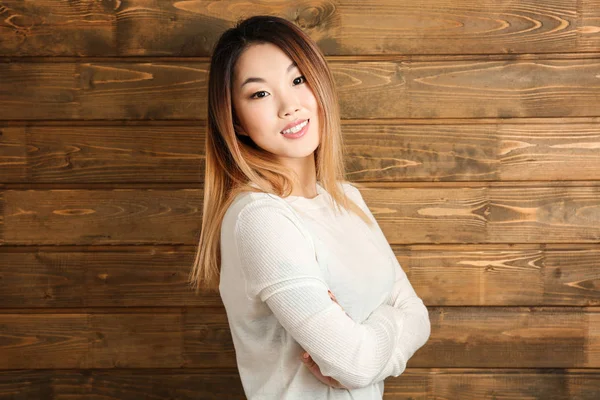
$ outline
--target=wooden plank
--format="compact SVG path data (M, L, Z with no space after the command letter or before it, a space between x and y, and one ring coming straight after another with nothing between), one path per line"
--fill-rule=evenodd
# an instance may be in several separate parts
M258 14L274 14L292 21L315 40L323 52L330 55L379 54L462 54L485 53L539 53L581 51L600 48L591 38L591 28L580 30L586 26L597 27L592 17L578 9L593 10L595 0L523 0L516 3L487 0L475 3L466 0L450 3L440 0L419 4L406 0L368 0L357 2L334 0L324 5L314 1L291 7L285 3L244 2L237 0L207 4L202 2L183 3L171 1L153 2L140 7L137 2L106 2L80 7L46 0L33 3L8 0L4 8L5 20L12 22L4 25L1 33L7 39L0 43L0 53L10 56L89 56L93 55L116 56L207 56L221 33L232 26L239 19Z
M115 55L117 43L116 39L118 18L115 9L116 1L91 2L77 3L46 0L32 2L15 0L5 0L2 7L3 21L0 25L0 54L7 56L86 56Z
M362 195L385 234L389 242L397 244L420 243L563 243L569 242L597 243L600 238L600 208L598 187L540 187L530 186L526 189L519 187L492 187L466 188L413 188L389 189L361 188Z
M62 251L44 250L38 251L31 249L15 252L0 248L0 302L3 308L42 308L51 309L77 307L149 307L157 305L178 307L187 306L222 307L222 302L218 294L209 293L198 296L191 289L187 281L194 258L193 249L182 250L178 246L168 247L126 247L119 249L109 249L100 247L96 249Z
M451 117L464 117L481 118L490 116L504 118L532 116L546 117L567 116L588 116L597 115L600 84L595 76L600 72L600 61L596 60L567 61L563 60L541 60L525 62L411 62L406 74L408 113L411 117L428 118ZM402 111L389 107L381 107L386 118Z
M74 312L70 314L0 314L2 336L6 338L1 347L0 369L80 368L119 368L166 367L175 368L183 364L182 353L182 314L168 310L159 314L157 310L153 314L129 312L125 314L121 311L113 314L90 312Z
M550 368L593 367L597 359L589 357L594 350L589 347L597 342L591 327L590 315L598 312L598 309L550 308L459 307L450 308L431 307L429 311L431 323L431 335L426 345L419 349L409 362L411 367L513 367Z
M175 309L154 307L143 309L122 309L72 310L68 313L0 313L1 334L4 339L0 345L0 369L125 368L232 368L236 366L235 353L226 314L224 308L191 308ZM409 361L409 367L436 368L456 367L467 368L600 368L598 318L599 309L564 307L551 308L485 307L428 307L432 327L430 339Z
M0 181L3 183L26 181L28 178L28 171L31 167L27 153L27 142L26 129L23 127L0 126L0 156L1 176Z
M587 186L501 187L491 184L485 187L473 187L379 188L361 187L362 195L391 244L492 243L597 243L600 238L600 186L593 183ZM201 228L202 190L196 189L166 190L142 190L128 189L100 190L4 190L4 230L0 241L6 245L93 244L195 244Z
M48 400L65 397L75 400L109 396L114 399L136 399L147 398L193 400L198 399L198 393L202 393L202 399L245 399L241 382L237 369L180 370L164 369L156 370L136 369L79 371L59 370L0 371L0 400L23 400L27 399ZM385 380L384 400L412 399L417 400L450 399L479 400L484 399L523 400L596 400L600 395L600 370L557 369L545 370L515 369L426 369L408 368L401 376Z
M451 369L437 368L432 370L426 369L414 369L408 368L405 373L396 378L388 378L385 382L384 399L408 399L419 400L448 399L477 400L486 399L521 400L525 399L536 400L594 400L600 395L600 380L594 370L568 370L558 369L542 370L514 369L508 370L494 369L488 370L466 369Z
M600 67L600 61L596 59L513 60L489 61L483 56L476 60L404 61L353 61L349 59L331 60L329 64L338 90L341 115L343 119L418 118L501 118L524 117L582 117L599 116L600 85L597 78ZM79 120L84 119L107 120L117 119L172 120L188 120L207 119L206 91L208 63L204 62L179 61L147 63L114 61L98 62L33 63L0 63L0 76L7 77L0 82L1 120Z
M74 307L150 307L158 304L171 307L199 306L206 307L219 307L223 304L218 294L207 292L197 295L190 289L187 281L195 253L195 248L170 247L126 246L111 249L96 246L88 249L66 249L0 248L0 303L4 308L17 309L40 308L51 310ZM600 304L600 249L594 245L575 246L553 249L545 245L486 245L436 245L432 246L394 246L396 256L417 293L428 306L591 306Z
M578 6L578 13L580 16L580 27L578 27L578 45L577 47L584 51L595 51L600 48L600 0L583 0Z
M173 369L131 369L125 368L116 370L30 370L0 371L0 400L54 400L58 399L87 400L94 398L106 398L128 400L151 399L176 399L180 400L215 399L233 399L246 400L239 375L238 370L233 368L223 369L189 370Z
M546 1L528 0L517 3L505 3L486 0L480 2L460 1L450 3L442 1L415 3L408 0L368 0L359 3L342 1L339 5L341 31L337 40L343 49L350 48L352 54L442 54L548 52L555 52L564 45L575 41L576 31L576 2L572 0Z
M77 78L79 65L74 63L45 63L35 64L10 62L0 64L0 74L3 78L0 82L0 101L3 105L0 109L0 119L26 119L30 120L43 119L50 119L61 120L78 118L80 113L77 90L80 85Z
M530 181L595 180L600 174L600 126L597 122L573 123L514 123L497 120L492 123L451 123L421 124L403 120L396 122L383 121L376 124L365 121L345 121L342 128L345 142L347 177L353 181L403 182ZM204 175L204 153L205 123L200 126L153 125L83 126L14 126L0 127L0 162L2 166L2 181L6 183L71 183L190 182L202 183Z
M518 124L499 121L493 124L412 124L406 120L396 124L382 123L366 124L362 123L348 122L342 126L346 150L346 168L348 178L353 181L399 182L404 181L543 181L596 179L600 174L600 127L598 123L561 125L553 124Z
M600 348L597 346L600 346L600 314L597 310L596 312L587 314L588 319L588 323L589 331L587 339L586 347L590 349L590 351L587 355L589 363L594 364L600 361Z
M40 244L52 242L63 244L72 244L75 235L77 244L136 244L149 243L178 244L195 242L199 237L202 212L202 191L194 189L170 190L143 190L122 189L113 191L95 190L55 190L45 191L44 199L31 197L32 191L7 191L3 193L5 197L4 224L4 243ZM24 231L20 233L12 232L11 226L16 223ZM39 230L43 225L45 233L40 235Z
M19 126L0 127L0 162L2 166L2 181L6 183L15 182L40 183L80 183L93 184L107 182L166 182L170 183L183 182L202 182L204 175L204 158L205 124L190 126L59 126L25 127Z
M464 306L469 305L481 306L526 305L600 305L600 249L595 247L551 249L542 244L533 246L513 245L507 247L472 245L449 246L445 245L404 247L395 249L398 261L407 274L411 283L426 305Z

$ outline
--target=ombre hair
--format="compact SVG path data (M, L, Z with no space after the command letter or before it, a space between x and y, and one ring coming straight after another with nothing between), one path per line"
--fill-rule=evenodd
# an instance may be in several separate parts
M232 85L235 65L244 50L254 44L270 43L276 45L296 63L317 100L320 131L320 142L315 152L315 167L318 181L331 197L336 209L341 207L356 214L368 224L372 222L359 206L346 196L340 183L345 182L344 153L338 102L333 77L324 57L315 42L297 26L282 18L263 15L247 18L223 33L213 49L209 70L208 91L208 115L205 148L205 177L204 182L202 228L196 255L190 276L190 283L197 293L202 289L218 292L220 276L220 237L222 220L228 208L238 194L245 191L270 193L280 197L288 197L298 182L296 174L279 163L274 155L258 147L248 136L238 135L241 129L232 104Z

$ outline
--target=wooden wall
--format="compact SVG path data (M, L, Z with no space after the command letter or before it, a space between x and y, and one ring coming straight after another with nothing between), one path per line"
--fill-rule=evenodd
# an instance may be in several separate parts
M416 289L430 310L432 333L429 342L416 353L404 375L386 380L386 399L600 399L600 0L444 1L413 2L408 0L258 1L7 1L0 2L0 399L243 399L225 312L218 295L194 296L186 281L200 232L208 55L218 36L238 19L255 14L275 14L294 21L315 39L329 60L340 94L349 179L368 185L362 192Z

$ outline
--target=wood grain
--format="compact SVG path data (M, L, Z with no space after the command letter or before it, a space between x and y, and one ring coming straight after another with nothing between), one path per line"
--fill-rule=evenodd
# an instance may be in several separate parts
M434 1L419 4L406 0L274 2L254 1L29 1L0 1L0 400L117 398L122 399L244 399L226 314L218 294L194 295L187 282L201 227L208 58L219 35L240 19L255 14L274 14L292 21L314 39L328 60L339 95L348 179L367 184L359 188L411 282L428 307L432 324L431 340L410 360L406 373L386 381L385 399L454 400L597 400L600 395L600 0Z
M149 307L159 305L163 307L221 307L222 302L218 294L205 292L196 296L186 282L195 255L193 246L121 246L117 247L91 246L64 247L60 249L27 247L0 247L0 304L9 309L38 309L55 310L73 307ZM544 244L538 245L436 245L394 246L396 257L417 293L428 306L596 306L600 304L600 249L594 245L561 245L557 248Z
M600 61L596 59L507 60L495 61L484 60L410 61L354 61L343 59L329 62L339 95L341 116L345 119L420 118L502 118L525 117L584 117L599 116L598 99L600 95ZM7 77L0 82L0 120L84 120L88 119L153 120L204 120L207 114L206 90L208 64L204 62L181 61L159 62L97 62L32 63L0 63L0 76Z
M465 120L461 123L451 122L422 124L406 120L373 124L363 120L345 121L342 127L345 145L347 178L354 182L459 182L595 180L600 174L600 126L597 122L513 123L502 120L479 123ZM205 125L204 121L196 125L144 125L82 126L0 126L0 162L4 183L68 183L81 184L145 182L202 184L204 175L204 155Z
M239 375L236 368L190 369L175 369L111 370L56 370L0 371L0 400L22 400L26 399L49 400L65 397L75 400L83 400L92 397L108 397L122 399L137 399L150 397L161 400L179 399L183 400L210 399L234 399L245 400ZM487 400L497 399L518 400L528 399L535 400L595 400L600 392L600 371L596 369L553 369L549 370L531 369L512 369L409 368L399 377L386 379L384 400L440 400L444 399Z
M585 0L580 2L578 8L580 8L579 14L581 15L581 20L580 25L578 28L578 41L583 51L595 51L594 49L600 48L600 0Z
M496 369L479 370L475 369L437 369L408 369L400 376L396 378L388 378L385 382L385 393L383 398L387 400L403 399L428 400L462 399L467 400L494 400L498 399L515 400L529 399L534 400L592 400L598 396L600 381L593 370L576 370L554 369L542 370L512 369L508 370Z
M159 308L150 307L142 309L72 309L59 312L42 312L0 313L2 333L0 369L177 368L234 368L237 364L226 313L223 308ZM468 368L600 368L599 310L595 308L575 307L428 307L431 323L431 338L409 361L409 367L443 368L452 367Z
M76 400L109 396L116 399L137 399L149 397L166 400L173 399L189 400L197 399L201 392L201 399L245 399L237 369L217 368L208 370L198 370L188 369L184 371L168 369L125 370L66 370L0 371L0 400L22 400L26 399L49 400L59 397L66 397ZM595 400L600 392L598 370L564 369L543 370L521 369L493 369L435 368L431 369L417 368L409 368L399 377L386 379L384 399L389 400L411 399L416 400L451 399L479 400L483 399L530 400Z
M362 195L391 244L490 243L597 243L600 238L600 187L596 184L584 187L555 186L522 188L518 187L433 188L361 188ZM200 231L202 190L192 189L170 190L147 190L117 189L113 190L6 190L2 194L4 224L0 242L6 245L61 244L195 244Z
M372 0L353 2L336 0L303 2L293 6L287 2L269 2L232 0L213 3L203 1L193 2L162 1L158 2L124 1L113 0L76 6L69 3L46 0L33 3L10 0L4 2L4 24L0 25L0 34L6 39L0 43L0 53L11 56L95 56L207 56L221 33L234 25L237 20L256 14L278 15L296 24L314 39L326 55L430 54L537 53L598 51L600 47L594 35L600 26L597 17L597 1L555 0L524 0L517 2L506 2L461 0L451 3L440 0L417 4L408 0Z
M523 188L493 185L469 188L434 187L418 188L361 188L362 195L391 244L494 243L597 243L600 239L600 186L594 183L588 186L545 186ZM117 189L113 190L57 190L5 190L0 200L3 204L3 230L0 242L6 245L129 244L195 244L200 231L202 189L154 190Z
M235 399L246 400L239 375L236 368L201 370L163 369L148 369L58 370L0 371L0 400L23 400L27 399L44 400L51 400L67 398L74 400L87 400L93 398L125 399L129 400L150 398L160 400Z
M493 116L502 118L536 116L544 117L567 116L591 116L597 113L598 92L600 85L597 75L600 70L600 62L596 60L573 62L562 60L542 60L527 62L415 62L410 65L406 80L410 116L431 118L444 117L468 117L481 118ZM565 104L570 104L570 110L565 109ZM578 95L572 96L575 91Z
M104 190L57 190L44 191L44 198L33 199L30 195L36 195L31 191L7 191L3 193L5 205L4 212L4 237L0 239L0 243L8 244L20 242L29 245L48 243L63 244L74 243L68 237L74 234L79 237L76 244L137 244L144 243L179 244L195 242L200 233L202 194L202 190L192 189L170 190L143 190L121 189L108 191ZM11 225L17 230L12 233ZM10 238L15 233L17 237Z
M187 182L202 183L204 175L204 159L205 123L186 126L96 126L92 125L80 126L50 126L38 127L10 126L0 127L0 162L3 172L2 181L6 183L18 182L41 183L76 183L80 184L146 182L162 182L166 183Z
M395 249L398 261L407 274L412 285L426 305L462 305L483 306L522 305L575 305L594 306L600 304L600 276L599 249L596 245L586 246L561 246L556 248L545 245L511 245L507 246L455 245L408 246Z
M392 190L369 188L361 189L363 197L376 218L390 243L577 243L597 243L600 238L599 221L600 215L599 188L595 186L583 187L556 187L530 186L525 189L521 187L493 186L488 187L460 188L400 188Z

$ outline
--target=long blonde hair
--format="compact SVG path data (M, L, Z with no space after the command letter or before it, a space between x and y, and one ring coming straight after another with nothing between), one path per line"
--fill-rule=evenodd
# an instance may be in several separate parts
M208 91L208 115L206 135L202 227L195 259L189 278L191 284L197 294L201 289L218 292L220 276L220 239L222 219L237 194L246 191L271 193L281 197L288 197L297 181L294 173L281 165L272 154L261 149L248 136L236 135L237 119L232 104L232 83L234 66L245 49L252 44L271 43L277 46L296 63L316 97L321 131L321 141L315 152L315 167L318 181L329 194L338 209L340 205L370 224L370 219L359 206L346 196L338 182L345 182L344 153L338 102L333 77L324 57L315 42L299 28L285 19L273 16L254 16L240 22L223 33L213 49L209 70ZM252 182L261 189L250 186Z

